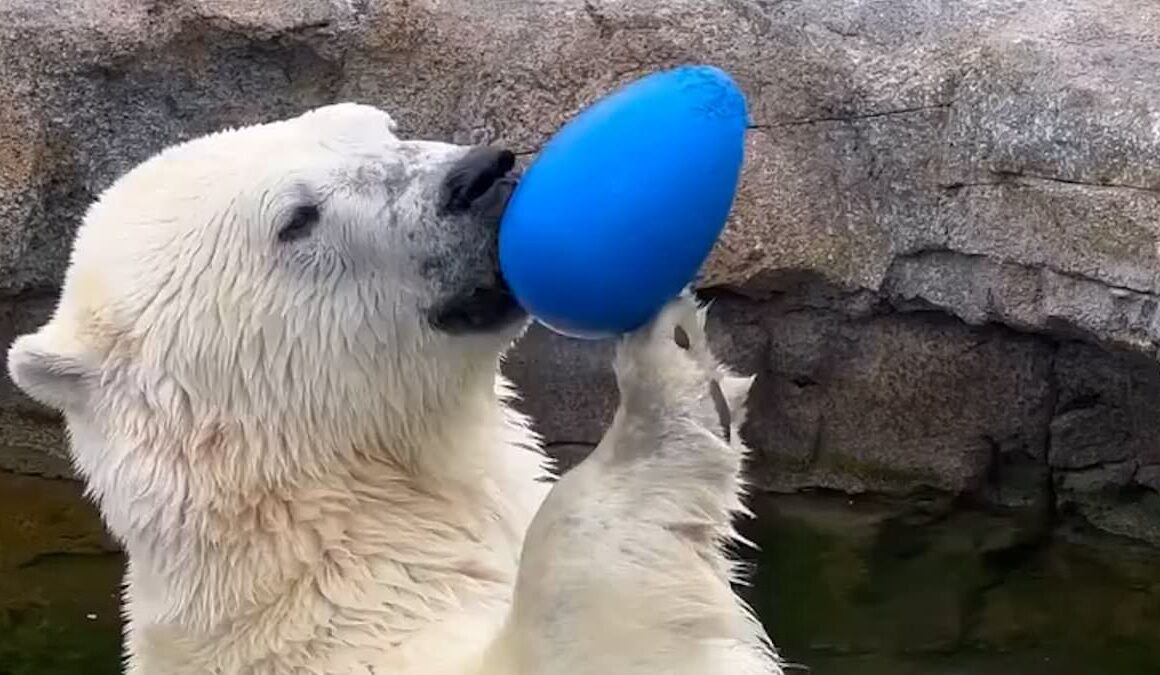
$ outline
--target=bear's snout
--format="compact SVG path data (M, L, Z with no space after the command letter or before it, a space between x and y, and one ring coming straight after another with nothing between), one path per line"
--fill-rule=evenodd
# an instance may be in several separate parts
M514 187L515 179L510 175L515 163L515 155L509 150L487 146L472 147L450 167L443 181L440 206L443 213L454 214L477 210L487 215L499 217Z

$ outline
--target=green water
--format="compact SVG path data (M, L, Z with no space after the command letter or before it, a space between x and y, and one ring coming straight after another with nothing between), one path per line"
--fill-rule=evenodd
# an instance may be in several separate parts
M1019 515L957 509L927 504L818 495L763 497L754 504L761 517L743 528L761 547L753 586L745 591L786 658L817 675L1138 675L1160 673L1160 551L1075 530L1063 530L1045 539L1040 528ZM122 560L102 533L99 521L75 483L0 474L0 675L118 674L120 629L117 595Z
M40 479L0 473L0 675L49 675L82 673L100 675L119 673L119 627L118 592L123 561L105 536L94 508L81 495L79 485L70 481Z
M1020 514L962 510L831 496L794 496L762 500L752 534L761 547L751 601L787 659L807 665L813 675L1021 675L1027 673L1062 675L1137 675L1160 673L1160 551L1074 529L1056 528L1052 537Z

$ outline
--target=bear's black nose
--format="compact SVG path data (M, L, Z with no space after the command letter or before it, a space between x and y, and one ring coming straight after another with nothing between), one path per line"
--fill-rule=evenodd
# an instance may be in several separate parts
M515 162L515 155L508 150L484 146L471 149L451 167L444 179L442 193L442 210L449 213L457 213L467 211L512 170Z

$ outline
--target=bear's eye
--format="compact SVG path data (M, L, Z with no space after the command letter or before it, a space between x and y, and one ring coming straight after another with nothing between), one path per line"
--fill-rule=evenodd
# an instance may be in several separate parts
M320 212L317 205L309 204L296 207L290 219L277 233L277 237L280 242L288 242L300 239L309 235L320 218Z

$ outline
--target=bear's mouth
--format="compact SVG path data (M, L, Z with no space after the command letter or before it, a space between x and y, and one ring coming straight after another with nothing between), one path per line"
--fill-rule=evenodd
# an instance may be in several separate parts
M497 281L492 285L476 287L464 293L459 294L440 305L431 315L431 322L434 328L448 334L468 334L494 331L508 326L524 318L526 313L512 295L506 283L497 274Z
M503 213L518 181L518 174L509 168L491 183L483 193L475 196L474 205L475 217L479 219L491 235L492 239L487 258L486 282L469 287L444 301L430 312L430 323L436 330L451 334L470 334L497 331L524 319L527 315L514 297L500 270L498 250L498 230Z

